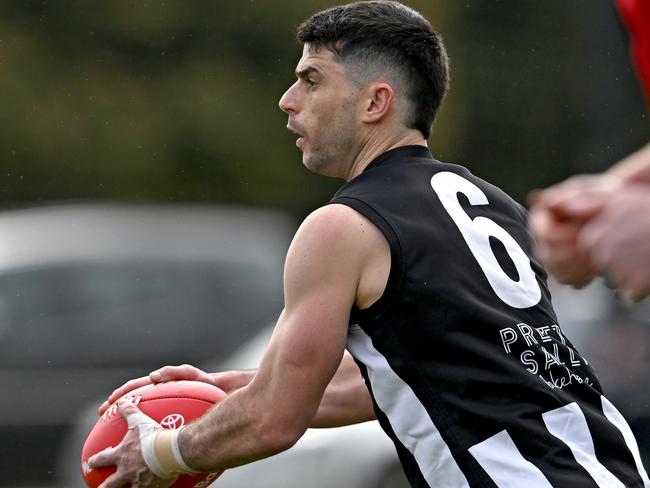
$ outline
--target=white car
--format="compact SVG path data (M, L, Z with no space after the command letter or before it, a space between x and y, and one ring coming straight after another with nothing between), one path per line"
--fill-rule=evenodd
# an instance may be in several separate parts
M106 395L128 378L140 376L164 364L193 363L210 370L256 367L272 330L267 325L277 317L282 305L282 265L294 223L285 216L266 210L211 206L155 206L79 203L0 212L0 377L5 393L0 404L0 488L83 488L79 462L81 447L97 417L96 408ZM227 471L213 486L251 488L407 488L393 445L375 421L343 428L309 430L294 448L275 457Z
M235 207L186 205L146 205L79 203L6 210L0 213L0 425L0 488L62 488L71 486L62 474L69 466L78 469L77 454L62 465L56 463L63 441L85 406L129 378L139 376L164 363L202 363L214 357L222 357L262 330L282 309L282 269L288 243L295 226L287 216L266 210Z
M345 427L322 429L309 429L291 449L269 458L228 470L211 485L217 488L405 488L409 487L396 454L395 447L376 422L372 421ZM60 461L64 474L65 486L69 488L84 488L78 463L83 442L97 419L96 407L104 399L98 399L87 407L65 444ZM217 371L254 368L258 365L270 337L273 327L269 326L233 353L226 361L203 365L205 371Z
M213 484L216 488L409 488L408 484L398 460L394 445L375 421L343 427L326 429L309 429L291 449L270 458L228 470ZM242 347L225 362L209 370L251 369L258 365L272 332L271 326Z

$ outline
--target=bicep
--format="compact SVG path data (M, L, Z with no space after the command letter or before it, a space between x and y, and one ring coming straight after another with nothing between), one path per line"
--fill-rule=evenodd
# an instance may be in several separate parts
M360 260L363 253L356 253L352 235L347 234L340 221L330 221L329 216L320 214L314 221L306 221L298 232L289 251L285 267L285 307L278 321L269 346L251 387L262 389L276 407L273 412L287 417L279 420L283 422L293 421L306 428L316 413L325 389L339 367L344 352L350 311L354 303L362 264Z

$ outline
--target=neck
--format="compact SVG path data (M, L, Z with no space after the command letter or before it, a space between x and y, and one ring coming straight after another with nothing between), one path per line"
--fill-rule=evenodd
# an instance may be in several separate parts
M346 182L350 180L361 173L372 161L380 155L392 149L403 146L412 145L421 145L426 147L427 143L420 132L416 130L410 130L408 132L390 137L380 134L371 135L368 139L362 146L354 159L349 171L345 178Z

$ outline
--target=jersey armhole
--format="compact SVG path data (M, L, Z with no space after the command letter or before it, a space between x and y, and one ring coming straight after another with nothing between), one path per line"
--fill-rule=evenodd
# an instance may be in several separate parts
M405 268L404 261L404 256L399 238L391 225L378 212L365 202L353 197L340 196L333 199L328 203L333 204L342 204L347 206L358 212L374 224L382 233L389 244L391 259L391 265L387 283L384 291L380 298L367 308L362 310L353 307L350 319L350 323L355 323L376 318L380 316L388 307L395 296L401 285Z

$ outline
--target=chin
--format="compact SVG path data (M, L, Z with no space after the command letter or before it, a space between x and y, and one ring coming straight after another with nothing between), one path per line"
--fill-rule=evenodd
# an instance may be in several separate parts
M310 158L305 155L303 155L303 157L302 162L304 167L310 171L315 173L317 174L321 174L321 173L320 169L319 171L320 165L314 163L314 161Z
M316 157L303 154L303 164L308 170L312 172L323 176L334 177L341 177L336 171L336 165L332 164L324 159Z
M303 151L302 160L303 165L309 170L313 172L318 172L318 168L322 165L318 158L312 154Z

